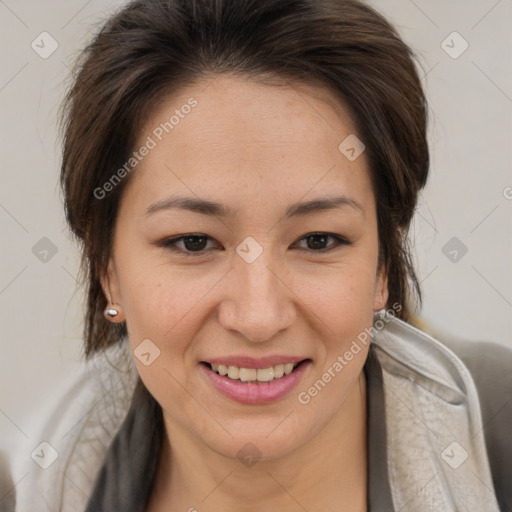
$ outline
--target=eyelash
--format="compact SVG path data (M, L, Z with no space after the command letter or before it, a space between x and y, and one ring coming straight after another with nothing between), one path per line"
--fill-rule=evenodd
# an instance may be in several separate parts
M206 238L212 241L212 237L202 234L189 233L181 236L163 240L157 244L157 245L176 252L180 252L187 256L198 257L206 255L207 250L203 249L198 251L188 251L185 249L178 248L176 244L181 241L187 238ZM314 253L326 253L335 249L341 245L345 245L347 246L352 244L352 242L346 238L332 233L322 232L312 232L303 236L299 241L301 241L311 236L326 236L335 240L337 242L326 249L315 250L313 249L301 249Z

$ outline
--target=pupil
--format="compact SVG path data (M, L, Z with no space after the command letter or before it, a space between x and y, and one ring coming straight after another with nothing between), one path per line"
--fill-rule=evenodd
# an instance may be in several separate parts
M204 248L206 237L202 236L192 236L184 239L184 243L187 250L202 249ZM200 243L197 243L198 239L204 243L198 242Z
M308 238L308 242L310 241L313 240L313 247L311 247L309 243L308 244L309 247L314 249L323 248L322 246L325 244L327 238L326 235L310 235ZM320 240L320 244L316 243L315 244L315 240Z

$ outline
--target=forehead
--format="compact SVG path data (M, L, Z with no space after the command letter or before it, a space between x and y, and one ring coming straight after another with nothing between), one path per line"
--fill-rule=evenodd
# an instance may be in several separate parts
M364 151L356 160L350 161L338 148L342 142L357 133L347 107L326 88L302 84L272 85L258 83L251 79L224 75L202 80L162 99L147 116L134 150L146 145L152 146L134 170L125 194L137 194L137 200L148 203L176 192L222 200L238 210L282 201L286 204L309 196L328 195L332 192L357 196L358 202L372 202L373 198L366 157Z

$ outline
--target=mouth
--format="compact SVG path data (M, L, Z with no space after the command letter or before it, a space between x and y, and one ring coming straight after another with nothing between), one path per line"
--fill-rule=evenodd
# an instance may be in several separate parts
M313 362L308 358L297 361L280 363L271 366L267 364L257 367L241 367L215 362L202 361L200 365L210 384L224 396L240 403L247 404L268 404L276 401L286 396L291 390L297 386L303 374Z

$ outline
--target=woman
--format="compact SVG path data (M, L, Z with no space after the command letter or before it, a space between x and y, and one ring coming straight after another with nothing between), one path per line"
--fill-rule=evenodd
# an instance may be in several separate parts
M451 349L411 325L413 292L421 296L408 249L407 232L429 168L425 99L409 48L379 14L358 1L254 0L152 0L131 2L110 19L83 54L64 109L62 179L68 223L83 247L83 264L88 290L84 352L94 364L68 383L41 432L42 445L33 452L28 478L18 486L18 510L159 511L361 510L382 511L498 510L512 503L508 462L512 449L505 434L512 412L493 413L512 391L510 349L490 344L484 350L452 342ZM499 378L499 390L488 379Z

